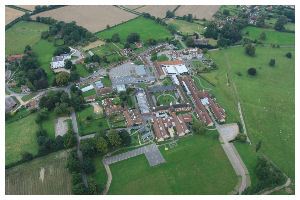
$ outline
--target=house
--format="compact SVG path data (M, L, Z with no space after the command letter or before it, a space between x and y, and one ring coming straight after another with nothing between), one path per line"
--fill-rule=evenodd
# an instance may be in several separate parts
M71 55L69 54L63 54L59 56L52 57L51 68L53 69L64 68L65 64L65 61L71 59Z
M21 85L21 89L22 93L29 93L31 91L30 88L29 89L27 85Z
M115 114L118 114L123 112L123 108L119 105L114 105L112 99L113 98L107 98L103 100L102 101L102 105L104 109L106 116L111 116Z
M6 113L9 112L14 109L17 104L15 100L11 97L6 97L5 100L5 111Z
M80 90L83 92L83 93L88 91L94 89L94 88L93 84L90 85L85 87Z
M128 127L136 126L142 124L143 122L142 116L141 115L137 109L127 110L126 108L123 112L123 114L125 118L127 126Z
M11 55L7 57L7 61L9 62L13 62L21 60L23 58L24 54L17 54L15 55Z
M168 75L172 76L173 75L180 75L189 73L187 68L183 62L182 60L170 60L172 61L155 62L155 68L158 75L159 79L163 79L164 78Z
M99 89L104 87L103 82L102 84L101 80L95 82L96 89Z
M136 96L137 101L139 108L141 112L141 114L146 114L150 113L150 110L146 95L144 91L144 90L141 89L137 91Z

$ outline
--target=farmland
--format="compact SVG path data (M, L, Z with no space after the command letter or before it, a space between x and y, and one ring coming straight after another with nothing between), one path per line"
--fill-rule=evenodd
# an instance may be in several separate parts
M12 26L12 27L5 31L5 55L7 55L23 53L24 49L26 45L30 45L32 46L37 43L40 39L41 35L41 32L48 30L48 25L43 24L41 23L20 21Z
M81 26L92 32L100 31L106 29L107 25L111 26L111 27L134 18L136 17L136 15L122 10L114 6L108 5L107 6L103 5L96 5L92 6L84 5L76 6L75 4L71 6L66 6L56 9L40 13L33 16L34 19L38 16L43 17L51 17L57 20L61 21L70 22L75 21L77 25Z
M66 168L66 159L68 154L67 151L62 151L53 153L46 156L35 159L34 160L17 166L6 170L5 175L5 194L16 195L43 195L45 194L50 195L54 195L71 194L71 176Z
M231 82L229 88L226 84L227 81L226 74L227 73L236 86L243 111L247 130L251 140L255 144L262 140L262 145L261 152L265 153L269 158L273 161L289 176L294 178L295 162L294 157L289 155L294 155L295 151L294 124L295 108L294 95L295 85L294 73L295 67L294 60L285 57L286 52L290 52L294 55L294 48L282 48L256 47L256 56L252 57L246 56L242 47L238 47L219 51L210 52L210 55L218 65L218 70L204 74L205 78L217 85L211 92L217 96L219 103L224 106L230 121L235 121L239 120L236 99L232 84ZM249 67L254 67L258 69L256 77L249 77L246 72ZM276 64L274 68L268 65L270 58L276 58ZM237 72L241 72L241 76L237 76Z
M208 20L212 19L213 15L217 12L220 6L218 5L182 5L176 10L175 15L177 16L181 16L191 14L196 18L198 19L202 19L204 18Z
M40 67L44 69L47 75L49 84L52 84L55 78L55 75L53 71L52 71L50 67L50 63L52 59L53 54L55 50L53 43L49 42L46 40L40 40L39 42L35 44L32 48L38 57L38 61L40 65Z
M275 31L274 29L265 29L254 27L245 27L247 28L243 29L243 33L245 34L245 37L247 37L253 40L259 40L259 37L262 32L265 32L266 36L266 40L261 42L263 42L269 44L270 44L291 45L295 43L295 34L293 33L288 33ZM248 34L245 33L249 32L248 33Z
M205 136L192 136L179 140L178 144L175 148L165 151L163 145L160 150L167 162L155 167L150 167L144 155L139 156L120 162L110 165L113 178L112 183L110 187L109 194L227 194L232 191L237 183L237 178L217 139L217 135L215 132ZM219 169L222 165L222 170Z
M161 18L165 18L166 17L166 13L168 10L172 11L178 6L174 5L147 5L145 6L144 6L140 8L136 9L136 11L143 13L143 12L148 13L153 16Z
M13 122L5 124L5 164L7 165L11 163L15 162L21 159L21 154L24 152L28 152L33 154L33 155L37 154L38 150L38 145L36 139L36 131L38 127L35 121L36 117L36 114L30 114L28 116Z
M18 7L28 10L33 11L34 10L36 5L17 5Z
M193 23L182 20L175 19L171 19L166 22L166 23L174 25L177 29L179 31L183 34L192 34L196 32L203 34L204 30L204 26L198 23Z
M144 43L145 42L150 38L158 40L163 40L167 38L167 37L171 38L172 36L170 32L163 26L154 22L153 20L148 19L141 17L136 18L136 19L129 21L125 23L109 29L107 29L101 32L97 33L97 36L102 39L106 39L111 38L114 33L119 33L120 37L122 43L125 43L126 39L129 34L134 32L140 34L141 39Z
M5 7L5 25L9 24L9 23L25 14L25 13L19 10L8 7Z
M94 110L92 106L89 106L79 112L77 112L77 117L79 128L79 132L81 136L103 131L109 128L106 119L102 114L98 115L94 113ZM88 117L91 117L91 119L86 118Z

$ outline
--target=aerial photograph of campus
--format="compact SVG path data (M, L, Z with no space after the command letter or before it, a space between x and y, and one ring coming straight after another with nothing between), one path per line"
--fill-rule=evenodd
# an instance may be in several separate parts
M222 195L295 195L295 5L5 5L5 84L5 195Z

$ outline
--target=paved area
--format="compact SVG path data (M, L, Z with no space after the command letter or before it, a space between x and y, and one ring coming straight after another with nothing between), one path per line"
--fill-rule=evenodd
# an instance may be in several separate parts
M230 124L218 125L217 128L220 134L221 136L222 134L223 140L224 140L228 142L232 141L237 136L239 132L239 129L237 124L235 123Z
M104 159L104 163L108 165L124 160L137 156L143 154L145 154L150 166L154 166L165 162L165 160L161 154L156 144L149 144L151 145L144 146L140 148L124 153L109 157Z
M58 135L62 136L66 134L68 130L68 125L66 121L64 121L71 118L69 117L60 117L56 120L55 129L55 137L60 136Z

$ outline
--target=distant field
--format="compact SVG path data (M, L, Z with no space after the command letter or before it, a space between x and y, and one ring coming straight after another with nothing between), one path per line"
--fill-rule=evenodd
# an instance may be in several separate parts
M27 10L33 11L34 10L36 5L17 5L18 7L23 8Z
M67 155L68 155L67 151L58 151L60 152L53 153L46 156L35 159L31 161L6 170L5 173L5 194L14 195L64 195L71 194L71 176L66 168Z
M192 23L182 20L172 19L170 19L165 22L168 24L173 24L177 29L179 31L184 34L192 34L196 32L203 34L204 30L204 26L197 23Z
M229 117L228 120L232 122L240 120L237 108L237 104L232 84L232 82L228 88L226 76L227 72L236 85L244 115L247 131L253 144L256 144L262 140L262 146L260 152L264 153L288 175L292 180L295 176L295 96L295 60L286 58L285 54L290 51L294 57L295 53L294 48L284 48L256 47L256 56L252 57L246 56L242 47L236 47L222 50L209 52L209 54L218 65L218 69L209 73L202 74L205 78L214 83L217 87L212 87L212 93L216 96L217 100L225 109ZM246 70L250 67L255 67L257 70L257 77L249 77ZM271 58L275 58L276 62L275 68L268 65ZM243 76L238 76L236 72L240 72Z
M111 38L111 36L115 33L119 33L120 37L122 43L125 43L126 39L129 34L134 32L139 33L142 41L145 42L150 38L158 40L167 38L167 37L171 38L172 36L170 32L163 26L154 22L154 21L142 17L138 17L138 18L112 28L108 29L105 30L98 33L97 34L98 37L104 39Z
M55 78L55 74L54 73L50 67L50 63L52 59L53 54L56 48L57 47L54 47L53 43L49 42L46 40L41 40L32 46L33 51L35 52L38 57L38 61L42 69L43 68L47 74L48 78L48 82L50 86L53 82Z
M272 44L292 45L294 45L295 41L295 34L293 33L280 32L276 31L273 29L266 29L254 27L250 27L250 26L243 29L243 31L244 35L247 31L248 33L249 34L244 36L247 37L253 40L256 39L258 40L261 33L264 32L266 33L266 40L262 42Z
M141 5L124 5L124 7L134 10L141 7L145 7Z
M24 118L18 120L11 123L6 123L5 126L5 163L6 165L17 161L21 159L21 156L24 151L31 153L34 155L37 154L38 150L38 145L36 139L36 132L38 128L38 127L35 121L36 117L36 114L30 114L30 115Z
M220 5L182 5L176 10L175 15L177 16L181 16L191 14L196 18L198 19L202 19L204 18L208 20L212 19L213 15L217 12L220 7Z
M178 6L176 5L147 5L145 6L137 9L135 10L142 13L143 12L151 14L153 16L161 18L165 18L166 17L166 13L168 10L172 11Z
M20 21L12 26L12 27L5 31L5 55L7 55L23 53L24 49L26 45L31 45L31 46L35 44L40 40L41 36L41 32L48 30L48 25L40 23L34 22L30 22Z
M136 17L136 15L118 8L114 6L110 5L74 5L70 6L66 6L52 10L36 14L32 18L36 18L36 16L45 17L51 17L57 20L68 22L75 21L78 25L83 27L87 29L92 32L100 31L106 29L107 25L112 26L125 22Z
M5 9L5 25L9 24L11 22L19 17L20 17L25 14L25 13L19 10L11 8L6 6Z
M216 133L212 132L205 136L191 136L186 138L180 139L176 147L167 151L161 146L160 150L167 162L156 167L150 167L144 155L139 156L110 165L113 178L112 183L110 187L109 194L157 194L227 194L233 190L237 183L237 178L231 165L220 144Z

